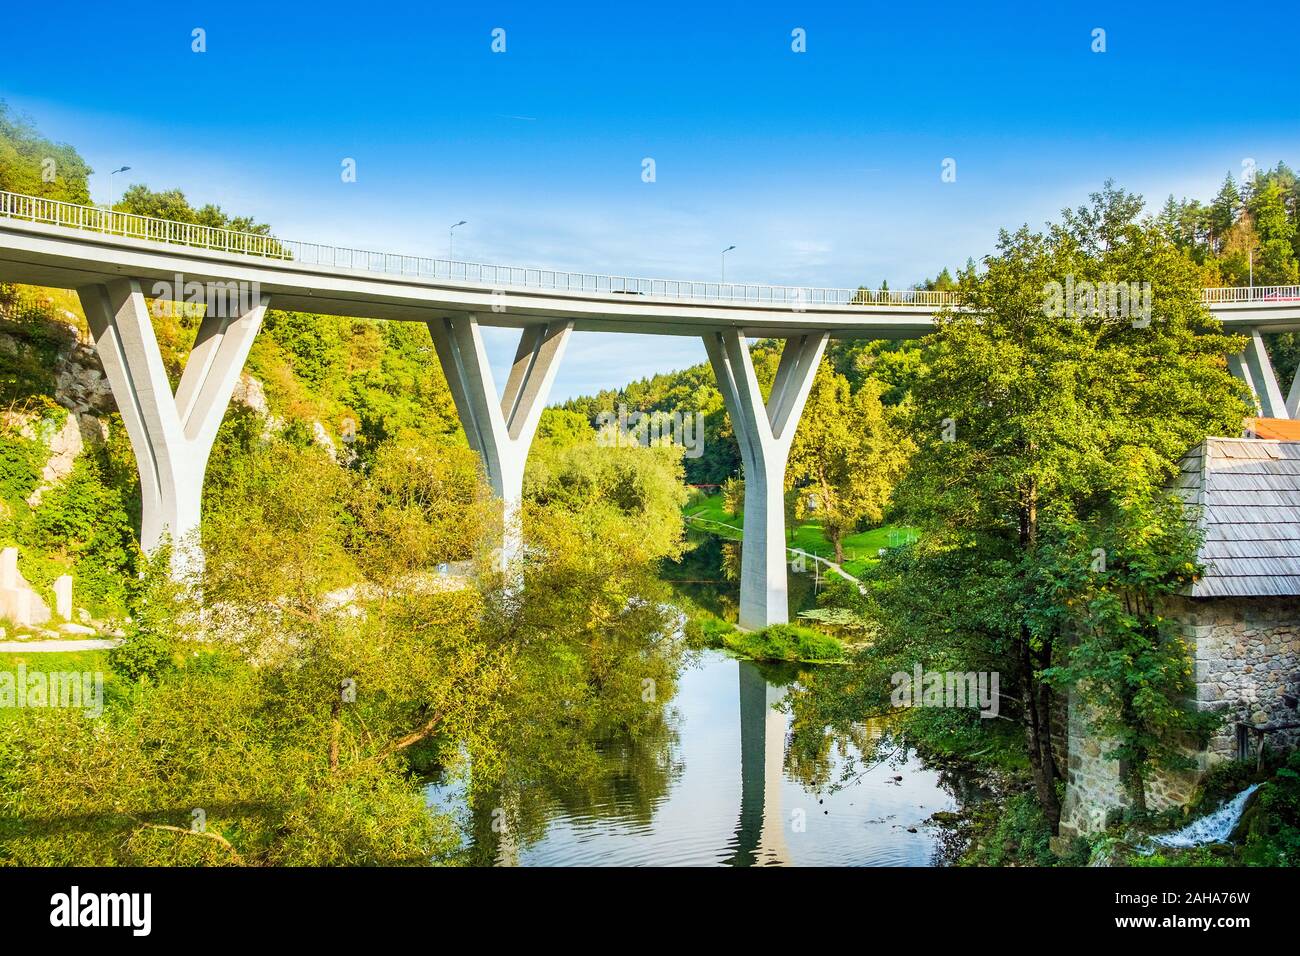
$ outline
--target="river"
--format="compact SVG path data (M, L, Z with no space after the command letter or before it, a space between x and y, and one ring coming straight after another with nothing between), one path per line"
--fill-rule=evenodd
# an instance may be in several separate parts
M472 862L535 866L586 865L827 865L926 866L942 862L944 830L928 820L937 811L956 811L961 800L978 798L962 776L931 768L905 749L897 749L881 727L863 726L856 738L830 738L810 760L793 751L789 715L778 706L795 674L790 668L767 668L712 650L690 656L665 711L665 734L648 753L637 753L637 743L611 743L604 785L529 794L527 837L500 832L466 807L462 790L454 784L429 784L426 795L431 806L450 811L466 822L466 855Z

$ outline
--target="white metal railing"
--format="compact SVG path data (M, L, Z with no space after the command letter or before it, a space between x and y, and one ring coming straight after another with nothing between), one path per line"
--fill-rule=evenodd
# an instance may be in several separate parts
M1221 304L1243 302L1300 301L1300 284L1289 286L1265 286L1209 288L1202 290L1203 301L1208 304Z
M359 271L479 284L493 288L515 287L594 294L631 294L683 300L732 302L805 308L823 305L884 305L940 307L956 302L954 293L922 290L878 290L779 286L618 276L399 255L281 239L268 235L178 222L102 208L0 191L0 217L41 223L174 245ZM1300 300L1300 286L1211 288L1202 292L1207 304Z

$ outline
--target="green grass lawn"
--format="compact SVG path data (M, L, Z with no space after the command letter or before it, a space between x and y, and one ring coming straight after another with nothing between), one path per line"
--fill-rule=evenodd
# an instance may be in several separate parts
M885 525L880 527L846 536L844 540L845 560L843 566L848 573L858 576L876 563L879 549L905 543L913 538L916 532L904 526ZM697 497L684 507L683 512L687 517L702 519L692 522L693 526L739 541L742 532L718 525L733 525L737 530L743 525L743 515L732 515L725 510L722 494ZM793 535L787 534L787 545L833 560L834 550L818 521L806 521L795 526Z

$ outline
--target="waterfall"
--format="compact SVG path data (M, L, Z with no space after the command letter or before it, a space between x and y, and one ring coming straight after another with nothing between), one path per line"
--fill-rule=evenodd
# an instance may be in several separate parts
M1215 812L1194 821L1178 831L1153 837L1151 841L1164 847L1187 848L1213 843L1226 842L1241 816L1247 801L1260 784L1252 784Z

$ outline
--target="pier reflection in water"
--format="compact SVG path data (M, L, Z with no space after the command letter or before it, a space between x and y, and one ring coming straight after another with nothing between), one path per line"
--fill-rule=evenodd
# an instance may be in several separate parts
M708 651L682 673L676 697L669 703L666 733L651 741L605 743L606 781L577 792L562 787L527 800L525 836L486 826L494 810L476 806L471 813L473 841L491 841L493 846L470 846L472 861L513 865L931 865L941 834L925 821L936 811L956 809L964 781L924 766L907 752L877 763L871 753L861 754L880 736L877 728L864 728L856 742L843 737L827 742L815 759L796 758L789 747L790 716L778 708L791 675ZM430 786L430 803L454 810L464 799L456 787ZM840 779L845 768L853 769L852 782L838 791L826 784Z

